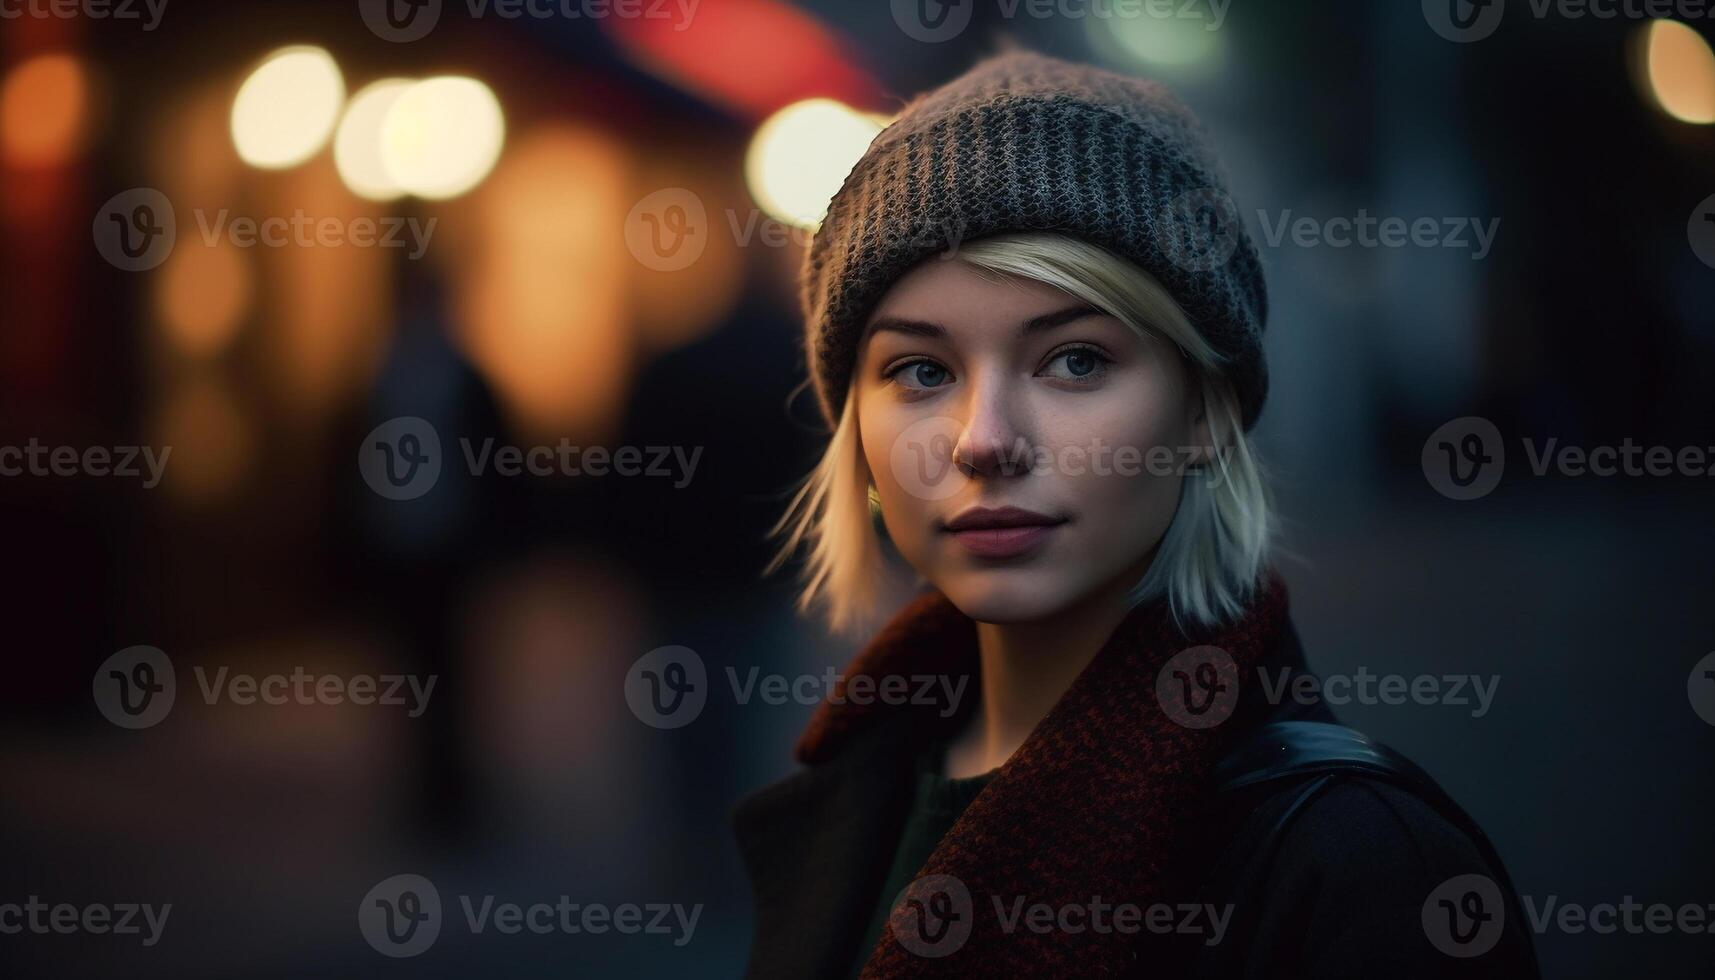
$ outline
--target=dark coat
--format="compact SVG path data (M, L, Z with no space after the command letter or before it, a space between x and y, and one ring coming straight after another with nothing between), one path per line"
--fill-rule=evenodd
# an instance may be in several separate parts
M862 974L867 977L1197 976L1263 978L1536 977L1530 942L1503 870L1475 826L1428 782L1401 777L1365 748L1350 765L1309 764L1256 777L1282 753L1259 734L1283 730L1278 721L1323 722L1297 728L1340 733L1325 705L1267 704L1260 685L1235 683L1258 668L1305 670L1302 649L1286 611L1285 587L1274 577L1241 623L1197 636L1179 634L1158 605L1135 610L943 839L899 904ZM849 976L911 802L913 761L928 741L953 732L974 705L895 705L840 703L838 693L820 711L798 746L807 769L740 802L733 819L756 899L749 978L837 978ZM843 677L962 673L977 697L975 626L936 592L902 610L852 664ZM1512 910L1490 950L1459 959L1431 945L1436 887L1468 873L1494 881ZM1220 679L1238 692L1221 724L1198 728L1157 696L1157 676L1172 676L1174 655L1198 645L1222 650ZM966 932L912 932L935 908L952 909ZM1110 910L1105 930L1094 928L1102 904L1130 908L1129 928ZM1039 907L1056 920L1015 918L1018 911Z

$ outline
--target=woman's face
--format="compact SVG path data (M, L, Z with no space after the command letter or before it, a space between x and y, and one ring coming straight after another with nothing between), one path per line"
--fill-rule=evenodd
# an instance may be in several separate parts
M931 258L898 280L872 313L859 353L855 391L861 445L879 495L886 530L905 559L969 617L994 624L1049 617L1105 589L1128 589L1140 580L1177 507L1184 468L1208 442L1200 405L1190 388L1180 352L1171 343L1141 337L1120 322L1055 287L1019 278L997 283L961 262Z

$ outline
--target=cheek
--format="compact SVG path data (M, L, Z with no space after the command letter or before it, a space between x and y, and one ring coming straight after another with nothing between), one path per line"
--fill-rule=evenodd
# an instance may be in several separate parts
M1180 388L1169 379L1151 378L1150 383L1115 392L1112 399L1093 400L1078 412L1063 419L1049 442L1082 451L1083 465L1063 475L1065 493L1086 517L1085 528L1088 546L1116 553L1116 561L1154 547L1171 522L1179 501L1190 431Z
M907 413L866 406L860 400L858 414L861 447L870 477L880 499L884 525L895 546L906 559L913 562L920 549L924 528L930 520L928 505L921 496L910 492L903 486L893 460L895 447L913 420Z

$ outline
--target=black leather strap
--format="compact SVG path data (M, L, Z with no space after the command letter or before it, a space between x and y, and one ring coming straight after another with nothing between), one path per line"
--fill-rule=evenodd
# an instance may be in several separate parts
M1230 792L1269 782L1331 772L1355 773L1404 782L1433 784L1429 777L1409 760L1353 729L1337 724L1307 721L1284 721L1262 725L1235 746L1216 764L1213 777L1218 792Z

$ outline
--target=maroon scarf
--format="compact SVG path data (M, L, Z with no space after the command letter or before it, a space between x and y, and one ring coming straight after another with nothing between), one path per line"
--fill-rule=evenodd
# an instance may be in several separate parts
M1039 725L964 812L920 870L917 882L929 888L928 876L950 876L969 891L971 932L949 955L923 956L901 944L894 932L917 922L901 903L862 972L865 980L917 977L1114 976L1134 971L1145 932L1003 929L994 902L998 898L1009 916L1017 906L1085 907L1092 904L1173 905L1193 900L1186 849L1200 846L1196 833L1206 811L1208 773L1239 725L1237 719L1198 730L1173 721L1156 696L1156 676L1171 657L1194 646L1217 646L1232 658L1221 679L1235 686L1279 639L1288 619L1284 582L1272 572L1240 620L1221 629L1183 634L1173 625L1162 601L1134 608ZM910 711L944 732L959 720L939 721L940 706L895 707L844 700L845 687L854 676L967 675L966 701L979 697L976 627L941 594L932 591L909 604L853 660L830 700L822 704L797 745L799 760L811 764L827 759L880 712Z

